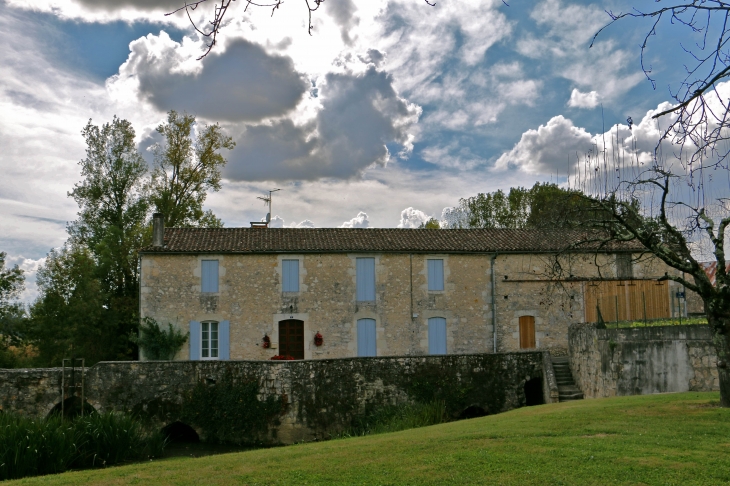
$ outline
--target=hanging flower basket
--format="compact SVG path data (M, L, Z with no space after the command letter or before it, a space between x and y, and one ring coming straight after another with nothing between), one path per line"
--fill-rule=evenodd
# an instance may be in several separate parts
M276 355L272 357L271 356L270 360L295 360L295 358L291 356L287 355Z
M323 336L318 332L317 332L314 337L314 344L319 347L320 346L323 344Z
M271 341L268 335L266 334L265 334L262 340L262 347L265 349L267 349L271 347Z

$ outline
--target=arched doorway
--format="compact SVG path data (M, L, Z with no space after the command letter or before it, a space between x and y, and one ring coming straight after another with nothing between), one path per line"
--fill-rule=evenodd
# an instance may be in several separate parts
M304 321L293 319L279 321L279 354L286 356L291 356L295 359L304 359Z

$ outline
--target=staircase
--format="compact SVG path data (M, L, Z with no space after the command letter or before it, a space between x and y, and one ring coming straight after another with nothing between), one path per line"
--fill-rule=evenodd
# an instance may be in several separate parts
M562 402L583 399L584 397L580 389L576 386L570 369L568 357L552 357L552 362L559 392L559 401Z

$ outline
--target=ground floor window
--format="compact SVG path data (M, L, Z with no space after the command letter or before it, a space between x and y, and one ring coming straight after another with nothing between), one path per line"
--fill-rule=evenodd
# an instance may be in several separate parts
M428 318L428 336L429 354L447 354L447 347L446 319L441 317Z
M359 319L357 322L357 338L358 356L362 357L373 356L377 356L376 333L376 321L373 319Z
M219 341L218 322L201 322L201 359L217 359L219 356Z

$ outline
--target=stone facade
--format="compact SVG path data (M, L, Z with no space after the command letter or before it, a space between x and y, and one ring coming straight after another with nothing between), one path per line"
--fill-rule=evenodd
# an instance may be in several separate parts
M471 407L489 415L527 405L526 383L536 380L543 382L543 397L537 397L539 402L554 402L554 381L544 380L544 364L551 362L544 352L443 356L361 358L291 361L187 361L101 362L86 370L85 383L85 400L99 412L131 412L158 428L180 421L188 394L198 383L215 383L229 372L237 382L257 382L260 400L270 396L284 399L280 416L269 425L268 436L264 441L288 444L304 440L326 439L350 426L355 418L383 406L437 400L446 402L447 412L455 418ZM0 370L0 411L13 412L36 417L46 416L60 403L61 369L56 369ZM204 438L204 432L194 423L188 423Z
M187 332L190 321L230 321L230 359L268 359L279 353L279 321L294 319L304 322L304 359L319 359L357 356L357 320L365 318L376 320L377 356L428 354L428 319L439 316L446 320L448 354L515 351L520 349L519 320L521 316L534 316L536 349L550 349L556 354L567 353L568 326L585 320L583 294L587 279L616 278L615 255L586 253L560 257L556 268L556 258L551 254L415 253L309 253L250 254L209 252L194 254L143 253L141 261L141 314L163 324L170 322ZM374 302L357 302L356 297L356 261L357 257L372 257L375 261L376 296ZM215 294L201 293L201 263L202 259L219 261L219 289ZM299 292L284 292L282 288L282 262L285 258L299 260ZM429 291L427 262L430 258L443 260L445 286L443 291ZM635 265L634 278L655 278L664 274L665 268L647 257ZM318 332L325 338L322 346L314 346L314 335ZM189 359L187 346L177 354L176 359ZM264 334L269 337L272 345L267 350L262 346ZM496 283L493 293L491 277L493 264ZM492 329L495 319L497 324L496 340Z
M716 355L709 326L703 325L652 327L624 329L597 329L595 325L583 325L571 326L569 342L569 353L572 372L576 383L587 398L693 391L718 391L719 387Z

